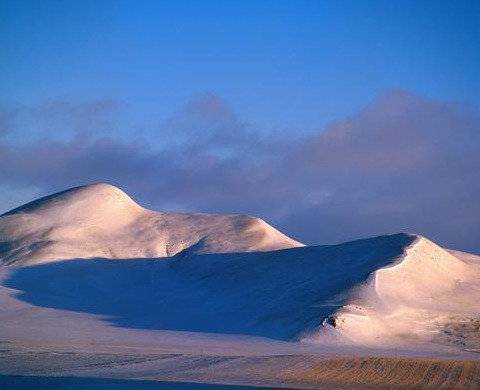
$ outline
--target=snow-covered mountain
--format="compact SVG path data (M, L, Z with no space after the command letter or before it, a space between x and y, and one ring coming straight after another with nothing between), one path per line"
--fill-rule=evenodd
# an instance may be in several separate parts
M5 264L21 263L28 264L57 260L100 257L107 258L147 258L173 256L181 252L198 253L219 253L267 251L301 246L304 245L287 237L260 219L248 216L230 215L184 214L161 213L142 208L120 189L107 184L96 184L72 189L36 200L0 216L0 257Z
M480 257L446 250L421 236L404 233L361 240L333 246L305 246L289 238L257 218L231 215L221 216L198 214L168 214L149 211L139 206L120 190L107 184L76 188L35 201L0 216L0 298L0 331L4 339L18 340L35 338L41 323L41 342L83 343L92 338L105 344L120 339L133 345L141 338L138 332L145 332L160 343L177 331L187 335L190 341L205 334L262 336L269 339L305 341L322 344L366 345L379 347L403 345L441 345L457 348L480 348Z

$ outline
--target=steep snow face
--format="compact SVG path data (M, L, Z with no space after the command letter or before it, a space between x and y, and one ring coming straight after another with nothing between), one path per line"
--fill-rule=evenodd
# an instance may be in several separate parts
M37 200L0 216L0 260L5 264L30 264L67 259L90 258L122 258L169 257L184 251L191 253L219 253L265 251L296 247L304 245L289 238L258 218L234 215L184 214L159 213L142 208L121 190L113 186L104 184L97 184L72 189Z
M324 328L317 333L309 335L308 339L387 346L420 342L426 340L463 347L480 347L480 336L478 329L480 322L480 257L468 255L469 262L462 260L461 254L448 252L424 237L418 237L399 260L372 273L365 283L350 289L344 305L324 321Z

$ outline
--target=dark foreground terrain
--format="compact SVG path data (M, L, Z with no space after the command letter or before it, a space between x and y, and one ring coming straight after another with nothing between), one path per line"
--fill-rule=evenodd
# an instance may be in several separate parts
M448 389L469 390L480 389L480 361L393 357L330 357L314 355L239 356L187 355L178 354L156 355L137 355L29 352L3 352L0 356L0 389L104 389L213 390L252 390L258 387L264 388L310 389L399 390L418 389L431 390Z

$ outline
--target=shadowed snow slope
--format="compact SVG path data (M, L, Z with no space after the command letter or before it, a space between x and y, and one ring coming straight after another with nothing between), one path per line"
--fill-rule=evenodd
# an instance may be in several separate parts
M358 284L362 284L372 272L397 260L404 250L416 237L400 234L358 241L336 246L307 247L268 252L181 256L168 258L123 260L99 259L76 260L52 262L23 267L3 267L11 272L3 285L18 291L21 299L37 306L103 315L108 317L110 322L121 327L148 329L256 335L279 339L293 339L308 329L317 329L323 319L350 299L347 293L343 298L338 297Z
M442 344L458 348L480 348L480 257L444 250L425 238L411 234L399 234L356 241L339 245L303 247L260 220L251 217L156 213L140 207L121 191L112 186L96 185L74 189L33 202L0 217L1 252L0 283L0 332L4 340L34 339L41 332L41 340L61 340L62 345L90 340L106 343L116 339L133 346L145 331L148 339L164 345L172 331L188 334L191 341L200 333L260 336L275 339L378 346Z
M224 253L274 250L302 246L259 219L250 216L224 215L159 213L142 208L120 189L106 184L97 184L72 189L37 200L0 216L0 256L7 265L17 262L28 264L65 259L102 257L107 258L125 258L168 257L183 251L194 253Z

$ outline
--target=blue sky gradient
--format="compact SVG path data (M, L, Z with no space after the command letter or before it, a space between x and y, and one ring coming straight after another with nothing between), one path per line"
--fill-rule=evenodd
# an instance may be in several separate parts
M1 103L6 105L27 104L35 105L54 100L86 101L99 98L116 99L124 105L125 119L131 126L153 127L191 99L206 92L216 93L229 102L246 121L261 131L285 130L299 132L313 132L334 120L354 113L380 94L391 88L402 88L434 98L480 105L480 50L479 1L322 1L184 0L139 1L123 0L1 0L0 5L0 48L2 55L0 66Z

